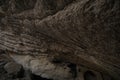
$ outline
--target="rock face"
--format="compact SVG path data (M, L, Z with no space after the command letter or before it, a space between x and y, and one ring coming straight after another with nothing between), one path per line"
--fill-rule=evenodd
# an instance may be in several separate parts
M17 63L22 64L24 68L31 70L35 74L43 76L41 77L51 78L55 80L62 80L70 80L82 78L78 75L78 71L77 67L81 66L91 70L97 72L97 79L100 80L99 73L104 75L108 75L112 77L116 80L120 80L120 58L119 60L120 54L120 26L120 0L0 0L0 49L7 50L9 54ZM72 65L72 69L68 64L72 64L76 65L76 67ZM91 74L93 76L91 72L85 74L87 75ZM88 78L84 78L85 80L89 80ZM91 80L96 80L96 77ZM84 69L83 72L84 74Z
M37 74L35 75L40 75L41 77L50 79L59 80L73 80L72 72L71 74L70 71L71 71L69 67L67 67L67 64L56 65L52 63L50 63L49 59L48 61L46 56L39 56L39 58L36 58L29 55L23 56L15 55L11 56L13 57L13 59L24 66L24 68L29 69L33 72L31 73Z
M12 74L18 76L21 74L22 74L22 66L13 62L11 62L7 63L4 67L4 69L8 72L6 73Z

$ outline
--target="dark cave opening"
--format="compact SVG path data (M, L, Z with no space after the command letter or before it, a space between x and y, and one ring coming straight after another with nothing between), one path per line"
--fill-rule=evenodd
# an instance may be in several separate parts
M44 78L40 76L33 74L31 74L31 80L52 80L54 79L50 79Z

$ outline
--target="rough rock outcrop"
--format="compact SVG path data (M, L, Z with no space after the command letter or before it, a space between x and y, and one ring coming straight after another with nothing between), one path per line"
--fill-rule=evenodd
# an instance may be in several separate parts
M22 66L19 64L14 63L16 62L11 62L7 63L4 67L4 69L8 72L6 73L11 74L17 76L18 76L22 74Z
M80 77L76 75L76 69L68 67L69 64L73 64L79 66L83 66L87 68L101 73L106 74L112 77L116 80L119 80L120 72L120 58L119 60L120 54L120 27L119 29L120 23L120 0L0 0L0 49L7 50L11 57L17 62L21 64L29 69L34 73L38 75L41 75L45 77L49 77L53 79L58 80L55 76L60 76L58 77L64 76L63 79L64 80L69 77L70 79ZM73 73L68 73L70 68ZM42 54L46 58L40 58ZM47 64L51 67L49 68L44 64ZM56 70L61 73L55 73ZM52 72L49 72L50 68ZM54 73L51 76L50 73ZM67 67L65 70L64 66ZM32 66L28 66L28 64L31 65ZM41 73L43 69L43 74ZM62 66L62 64L66 64ZM46 71L46 67L47 69L48 71ZM36 71L35 69L36 66Z

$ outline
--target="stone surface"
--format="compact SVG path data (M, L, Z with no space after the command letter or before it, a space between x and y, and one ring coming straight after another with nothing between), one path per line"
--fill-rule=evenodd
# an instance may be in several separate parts
M62 65L57 65L56 63L56 65L52 63L48 60L46 56L39 56L39 59L38 57L34 57L29 55L23 56L25 55L21 56L23 55L14 55L16 54L10 56L14 59L14 60L20 64L22 64L23 65L25 69L31 70L32 72L33 73L42 77L45 78L57 80L73 80L72 73L70 73L70 68L66 66L68 65L62 64L64 65L60 64Z
M22 66L21 65L14 62L7 62L9 63L5 64L4 69L6 70L8 74L11 74L18 77L19 76L20 76L24 75Z
M55 61L60 63L58 64L62 64L61 61L66 64L66 63L70 63L78 65L82 65L92 70L93 70L112 76L115 80L120 80L120 58L119 60L120 54L120 26L120 1L118 0L0 0L0 49L4 50L8 50L8 53L12 53L19 54L19 61L15 62L19 62L25 67L27 66L29 62L29 57L22 61L21 56L22 56L26 57L31 55L35 57L44 54L49 56L48 62L50 62L56 60L58 61ZM42 62L38 64L39 60L36 58L34 59L36 60L31 63L35 65L40 65L45 66ZM13 59L16 59L14 55ZM56 63L52 63L52 64L56 65ZM31 68L32 72L33 68ZM31 66L34 67L36 66ZM51 76L53 75L48 75Z
M22 64L25 70L27 71L31 71L32 75L33 74L37 76L33 78L35 79L31 78L32 80L37 79L38 79L38 80L43 78L43 80L50 80L48 79L53 80L103 80L109 78L107 79L112 79L112 77L107 74L101 73L90 69L86 67L73 64L69 63L62 62L58 61L51 62L48 57L48 55L40 55L35 57L33 56L27 55L23 55L11 54L11 56L17 63ZM30 72L25 73L28 74L28 78L29 77L31 76L32 78L31 74L28 73ZM105 75L104 76L104 77L101 76Z
M0 52L0 80L31 80L31 77L27 77L27 74L29 73L25 73L23 69L22 70L21 68L19 72L19 68L18 66L19 66L21 66L16 63L11 62L11 61L12 60L8 59L7 55L8 56L5 51L0 50L1 54ZM6 65L6 69L5 71L5 67ZM29 74L31 74L30 71ZM19 65L17 66L14 65ZM4 55L3 56L3 54L4 54ZM5 57L5 55L6 55L6 56ZM10 66L10 64L11 64L11 65ZM17 68L17 69L16 70L16 68ZM8 73L8 71L9 71L9 72Z

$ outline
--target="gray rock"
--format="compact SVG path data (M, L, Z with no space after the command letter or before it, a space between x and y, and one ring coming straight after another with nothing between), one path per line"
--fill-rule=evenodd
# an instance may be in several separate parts
M13 75L13 77L22 77L23 75L23 69L21 65L14 62L11 62L7 63L4 67L4 68L7 72L9 74Z

